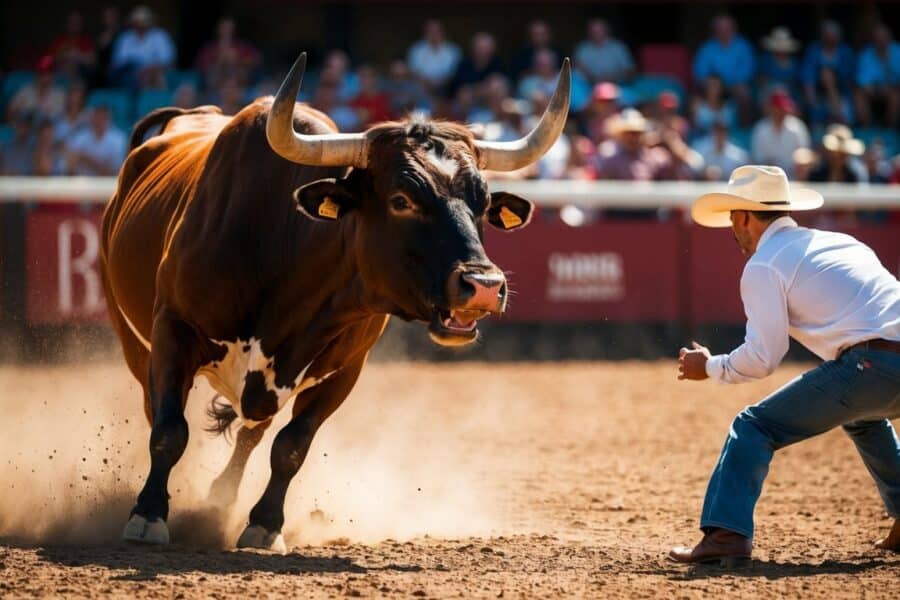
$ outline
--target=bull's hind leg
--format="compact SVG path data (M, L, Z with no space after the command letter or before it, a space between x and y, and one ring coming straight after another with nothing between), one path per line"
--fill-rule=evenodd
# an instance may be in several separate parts
M316 431L344 400L352 388L364 363L364 359L358 363L345 367L342 371L318 386L309 390L295 400L293 419L277 434L273 444L270 461L271 469L270 479L262 496L250 513L249 522L237 543L238 548L251 547L286 553L286 546L281 532L284 522L284 501L289 484L302 466Z
M216 506L225 507L231 506L235 501L247 462L252 452L262 439L265 432L271 423L271 419L256 425L253 429L242 426L236 436L234 449L227 465L211 485L208 497L208 501Z
M185 402L196 368L196 345L192 329L166 311L161 311L154 320L149 377L149 394L153 420L149 447L151 458L151 467L145 484L123 532L123 539L131 541L160 544L169 543L169 534L166 522L169 507L167 485L171 470L183 454L188 440L188 426L183 414Z

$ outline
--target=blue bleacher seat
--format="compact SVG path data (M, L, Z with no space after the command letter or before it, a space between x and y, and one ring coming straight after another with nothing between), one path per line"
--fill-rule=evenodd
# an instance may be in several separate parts
M89 93L86 103L87 107L94 107L100 105L105 105L109 107L114 122L121 127L124 124L129 124L133 121L132 100L129 92L123 89L107 88L105 89L97 89Z
M894 156L900 149L900 140L897 132L891 129L883 128L861 128L854 131L855 136L862 140L867 146L871 145L874 141L879 140L884 144L885 152L888 157Z
M736 145L748 151L750 150L752 134L752 129L748 128L734 128L729 133L729 139Z
M173 98L173 93L168 90L146 90L141 92L138 96L136 108L136 118L140 119L152 110L171 105Z
M6 143L12 139L14 135L14 130L12 126L6 125L0 125L0 144Z
M681 106L685 107L686 93L684 86L676 79L671 77L652 75L646 76L638 76L627 87L636 97L635 103L640 104L654 102L662 91L667 91L674 92L678 96Z
M166 79L167 85L170 90L174 90L183 84L189 84L195 87L195 88L199 86L199 78L197 73L193 71L187 71L171 70L166 73Z
M23 87L35 79L35 73L32 71L19 70L15 71L11 71L4 76L2 80L2 90L0 90L0 107L4 112L8 103L15 94Z

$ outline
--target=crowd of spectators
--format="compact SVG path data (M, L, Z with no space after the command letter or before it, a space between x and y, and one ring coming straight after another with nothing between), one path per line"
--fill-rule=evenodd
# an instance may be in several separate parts
M303 99L327 113L343 131L359 131L375 123L416 113L480 124L477 135L496 140L516 139L536 123L553 92L563 55L573 56L571 116L564 135L539 163L513 177L643 180L722 180L739 164L750 162L781 165L795 180L900 183L897 128L900 123L900 48L886 24L875 24L865 45L852 48L838 22L823 21L817 39L800 41L786 27L777 26L755 44L740 33L733 18L721 14L711 22L709 38L696 49L690 75L667 78L643 74L631 50L601 18L586 22L584 40L564 45L545 21L530 22L519 49L506 61L499 55L495 37L487 31L474 34L465 49L448 37L441 20L428 20L405 54L387 65L355 64L343 50L329 50L304 83ZM241 37L235 21L224 17L186 71L176 70L178 48L147 7L137 6L123 20L117 8L108 6L98 17L98 28L89 34L82 13L70 12L64 31L54 39L31 73L14 82L10 72L3 84L4 123L0 129L0 173L114 175L127 150L126 132L136 117L161 105L217 104L230 115L260 95L275 92L279 74L264 71L261 49Z

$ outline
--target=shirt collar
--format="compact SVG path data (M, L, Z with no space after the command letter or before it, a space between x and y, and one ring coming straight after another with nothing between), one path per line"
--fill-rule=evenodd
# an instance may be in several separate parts
M798 227L797 223L791 216L783 216L772 221L762 234L757 245L757 250L763 246L774 234L783 229L794 228Z

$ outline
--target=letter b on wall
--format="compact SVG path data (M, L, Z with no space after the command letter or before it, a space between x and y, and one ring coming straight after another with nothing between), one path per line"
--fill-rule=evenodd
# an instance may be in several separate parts
M31 324L56 324L103 321L107 317L99 269L100 231L101 212L97 211L85 212L75 210L39 209L28 214L26 228L26 275L27 294L26 317Z

